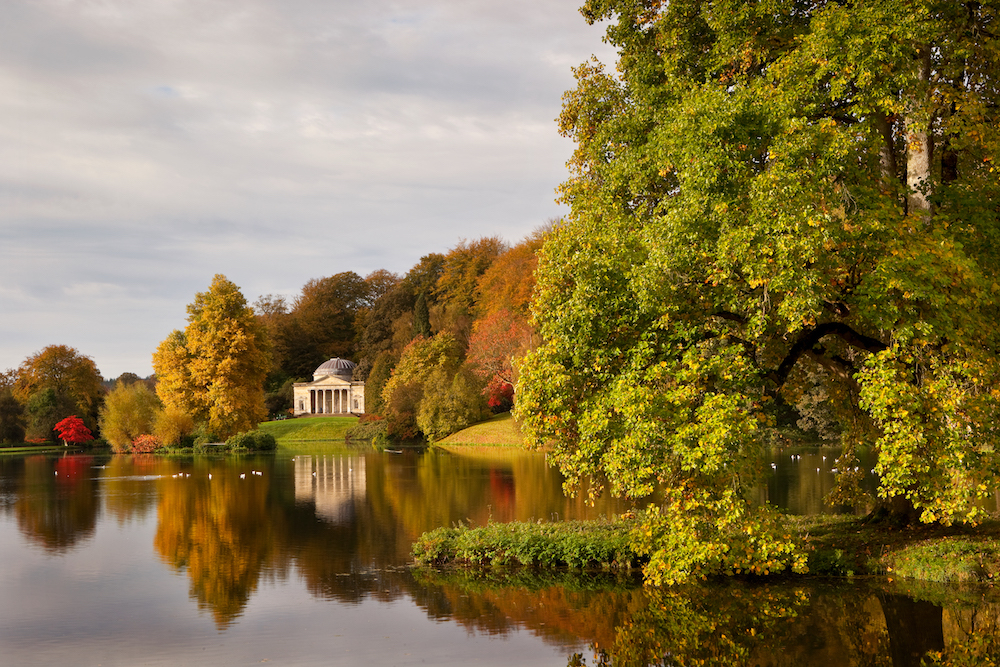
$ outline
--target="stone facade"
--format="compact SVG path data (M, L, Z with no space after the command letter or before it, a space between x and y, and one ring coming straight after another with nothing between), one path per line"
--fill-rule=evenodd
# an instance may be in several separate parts
M339 359L331 359L320 366L314 373L314 381L307 383L294 383L293 388L293 413L295 417L320 414L331 415L340 415L361 414L365 412L364 397L364 383L350 380L355 364L347 360Z

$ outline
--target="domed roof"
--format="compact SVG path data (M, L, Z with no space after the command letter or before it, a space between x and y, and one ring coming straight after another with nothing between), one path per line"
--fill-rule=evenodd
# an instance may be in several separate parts
M318 367L314 373L314 378L319 379L320 377L333 375L347 380L351 379L353 372L356 367L355 363L349 360L338 358L334 358L325 362Z

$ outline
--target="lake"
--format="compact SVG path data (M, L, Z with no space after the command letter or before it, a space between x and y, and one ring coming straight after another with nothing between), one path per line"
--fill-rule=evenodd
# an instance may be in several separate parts
M424 530L460 522L587 518L623 512L628 504L605 498L592 508L561 493L561 477L536 453L502 450L457 455L440 451L384 453L327 446L304 452L228 458L56 454L0 457L0 665L600 665L918 665L922 654L954 642L996 638L1000 612L991 590L878 580L826 581L812 578L763 582L738 580L653 590L643 589L637 577L600 574L516 572L509 576L410 569L410 544ZM833 455L815 449L775 458L771 482L759 494L796 512L812 513L833 482Z

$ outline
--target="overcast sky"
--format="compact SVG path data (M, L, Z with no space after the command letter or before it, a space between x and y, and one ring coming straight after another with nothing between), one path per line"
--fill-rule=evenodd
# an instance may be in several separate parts
M170 331L185 326L185 305L220 272L239 285L249 302L267 293L295 295L307 280L350 270L364 275L378 268L404 273L428 252L445 252L460 240L498 234L514 242L563 210L554 203L554 189L564 178L573 143L558 136L555 124L563 92L575 85L570 69L594 54L608 64L614 61L600 26L588 26L576 10L580 0L2 0L0 11L0 369L12 368L48 344L68 344L93 359L105 377L151 373L151 352Z

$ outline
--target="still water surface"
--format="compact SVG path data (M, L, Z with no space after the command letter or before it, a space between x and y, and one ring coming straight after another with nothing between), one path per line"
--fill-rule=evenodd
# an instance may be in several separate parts
M606 498L593 508L562 495L560 476L537 454L457 455L432 451L395 454L327 447L312 452L223 459L62 455L0 456L0 665L565 665L707 664L712 665L917 665L923 652L995 632L998 615L991 591L869 581L846 583L812 580L762 584L740 581L649 591L632 578L564 573L497 578L409 569L409 546L422 531L451 523L592 517L622 512L627 506ZM834 475L815 450L797 459L775 459L771 483L759 493L798 512L811 513Z

